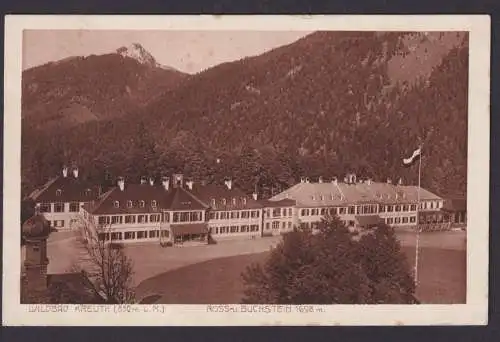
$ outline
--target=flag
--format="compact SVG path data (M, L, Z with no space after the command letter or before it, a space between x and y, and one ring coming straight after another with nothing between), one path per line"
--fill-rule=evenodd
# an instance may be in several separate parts
M405 158L403 159L403 163L405 166L409 166L411 165L421 157L421 148L417 148L409 158Z

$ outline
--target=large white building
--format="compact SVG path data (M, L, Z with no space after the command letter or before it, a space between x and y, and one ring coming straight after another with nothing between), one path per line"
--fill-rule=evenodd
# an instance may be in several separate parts
M59 230L69 230L78 228L78 222L81 217L80 212L83 205L94 200L99 196L100 188L82 180L79 176L78 168L74 168L70 170L66 167L64 167L61 175L51 179L41 187L32 192L27 199L34 202L37 211L43 214L46 220L48 220L51 226Z
M253 238L287 233L298 227L313 229L327 215L337 215L347 226L360 228L373 226L382 222L394 227L413 227L425 225L444 227L452 222L464 224L466 220L465 206L462 202L457 212L456 205L425 189L410 185L394 184L390 181L384 182L375 182L369 179L359 182L354 174L348 174L342 183L335 178L325 182L321 177L315 183L305 178L297 184L267 200L258 200L257 194L247 195L228 179L221 185L196 183L190 180L185 180L182 174L175 174L158 180L142 177L140 184L127 183L124 178L119 178L115 186L101 194L100 188L79 180L77 168L70 176L66 167L61 177L55 178L30 195L39 210L53 226L59 229L75 229L85 225L101 239L106 241L137 242L183 243L187 241L209 242L210 239L217 240L236 238Z

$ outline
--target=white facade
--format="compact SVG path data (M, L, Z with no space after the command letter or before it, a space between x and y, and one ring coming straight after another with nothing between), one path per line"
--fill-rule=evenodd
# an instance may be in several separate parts
M215 240L237 238L251 238L260 237L262 234L262 209L250 209L246 210L231 210L223 211L225 210L210 211L209 216L208 225L212 236Z
M35 204L38 211L39 210L49 222L51 226L61 231L65 231L78 229L78 223L81 217L80 211L85 202L55 202L51 203L47 202L39 202Z

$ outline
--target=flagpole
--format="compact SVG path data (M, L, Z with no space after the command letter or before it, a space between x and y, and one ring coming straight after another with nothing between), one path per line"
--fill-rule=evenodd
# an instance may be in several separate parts
M419 254L420 230L421 232L420 223L420 219L419 215L420 207L420 198L421 180L421 176L422 152L422 146L420 146L419 166L418 173L418 178L417 201L417 229L415 251L415 256L414 277L414 281L416 286L418 283L418 272Z

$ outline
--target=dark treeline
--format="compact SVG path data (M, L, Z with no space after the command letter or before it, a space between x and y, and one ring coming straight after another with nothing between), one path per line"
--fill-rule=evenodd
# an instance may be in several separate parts
M260 56L224 64L201 73L165 93L147 106L117 119L94 121L68 128L43 128L23 127L22 175L24 193L58 173L63 163L74 162L80 167L82 176L97 182L112 182L118 176L125 176L129 181L137 182L142 175L155 176L180 171L195 180L220 181L225 177L232 177L243 190L251 193L256 187L265 197L284 189L303 177L341 177L349 171L381 181L402 178L405 183L417 183L417 169L404 169L400 161L415 149L420 139L424 142L422 185L440 194L452 196L465 194L466 186L468 47L466 43L450 50L430 75L412 82L394 84L388 75L388 62L392 56L408 54L402 33L379 35L371 33L330 33L318 32L288 46L282 47Z

